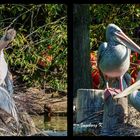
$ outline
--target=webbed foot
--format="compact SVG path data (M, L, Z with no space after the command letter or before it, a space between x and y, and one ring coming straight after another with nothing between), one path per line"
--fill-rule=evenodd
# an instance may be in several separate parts
M121 90L119 89L111 88L107 88L106 90L105 88L104 95L104 99L107 100L109 96L114 96L121 92Z

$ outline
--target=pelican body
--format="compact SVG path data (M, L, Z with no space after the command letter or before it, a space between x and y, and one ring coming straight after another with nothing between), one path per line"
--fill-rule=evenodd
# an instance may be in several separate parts
M11 96L13 92L13 83L12 79L11 74L8 70L8 65L5 60L4 55L3 49L13 40L16 34L16 31L13 29L9 29L1 39L0 42L0 108L2 109L13 116L13 119L14 117L18 125L18 123L17 109L14 101Z
M3 49L6 47L7 47L7 46L11 40L13 40L16 34L16 31L13 29L8 29L10 30L6 31L5 35L1 38L0 43L0 85L4 85L5 83L5 79L8 73L8 66L5 60Z
M3 66L1 67L0 68L0 85L4 84L4 81L6 77L8 70L8 66L5 60L3 50L1 50L0 53L0 66Z
M123 91L123 87L122 80L123 76L127 71L129 69L130 63L130 58L131 50L135 51L139 53L140 53L140 47L136 44L129 38L127 37L119 27L114 24L110 24L107 26L106 33L106 38L107 42L102 43L99 47L98 53L98 57L97 61L98 63L98 67L100 71L104 77L105 79L105 76L109 78L119 78L120 80L120 90ZM106 92L109 92L109 88L107 80L106 83L107 89L108 91ZM110 93L111 95L111 92Z

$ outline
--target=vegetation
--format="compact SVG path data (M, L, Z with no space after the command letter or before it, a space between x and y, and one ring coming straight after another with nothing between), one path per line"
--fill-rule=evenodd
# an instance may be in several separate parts
M98 88L99 86L99 75L98 71L96 67L96 51L101 43L106 41L105 36L105 31L108 24L113 23L119 26L124 32L127 35L135 42L139 45L140 43L140 4L91 4L90 7L90 18L91 22L90 27L90 38L91 58L91 63L93 70L92 70L93 86L94 88ZM132 77L132 83L134 83L138 74L138 72L140 69L139 65L140 63L140 55L139 55L136 53L132 53L131 58L131 65L129 71L129 72Z
M32 86L43 87L44 85L50 86L57 90L66 90L67 86L67 6L63 4L37 4L39 5L31 4L27 5L23 4L0 4L0 24L1 28L0 35L2 35L4 31L8 28L12 28L16 29L17 35L15 39L5 52L6 54L6 58L8 62L10 69L17 77L20 82L24 82L28 86Z
M95 49L95 48L97 49L100 43L104 41L105 41L105 31L108 24L113 23L117 25L132 39L137 43L140 44L140 42L139 38L135 38L140 36L140 32L138 36L138 28L140 31L140 4L94 4L90 5L90 16L91 20L90 29L90 42L91 42L90 46Z

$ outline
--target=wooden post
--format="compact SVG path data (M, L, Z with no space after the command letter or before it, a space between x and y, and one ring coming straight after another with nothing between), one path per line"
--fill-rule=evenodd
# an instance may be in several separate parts
M125 106L128 104L127 97L125 97L120 99L116 99L114 100L111 96L107 99L108 100L104 102L104 107L103 122L103 127L101 133L101 135L108 135L106 136L112 135L116 135L115 132L117 129L117 127L125 122L125 118L128 114L128 106Z
M78 89L77 92L76 110L77 111L76 114L76 123L80 123L81 122L85 124L88 124L94 122L95 120L98 121L102 119L102 117L97 118L93 118L91 119L87 117L91 116L94 112L97 112L103 110L103 90L87 89Z
M113 136L116 135L115 131L117 130L117 126L118 127L126 121L125 118L127 118L128 114L128 101L127 97L125 97L117 99L113 99L111 95L105 102L104 100L104 106L103 123L103 129L102 127L101 135ZM123 85L124 89L128 87L128 84L130 84L130 79L129 74L125 74L125 81L123 78ZM111 87L118 88L119 86L119 80L115 79L117 80L111 80L110 78L109 85L110 83ZM127 80L129 81L126 81Z

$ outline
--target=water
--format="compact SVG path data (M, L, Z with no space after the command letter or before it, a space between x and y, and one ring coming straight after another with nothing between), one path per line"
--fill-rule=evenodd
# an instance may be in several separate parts
M67 117L65 116L52 116L50 121L49 121L45 119L44 121L44 115L40 115L42 116L32 116L32 118L37 128L39 128L41 130L50 130L63 131L67 131Z

